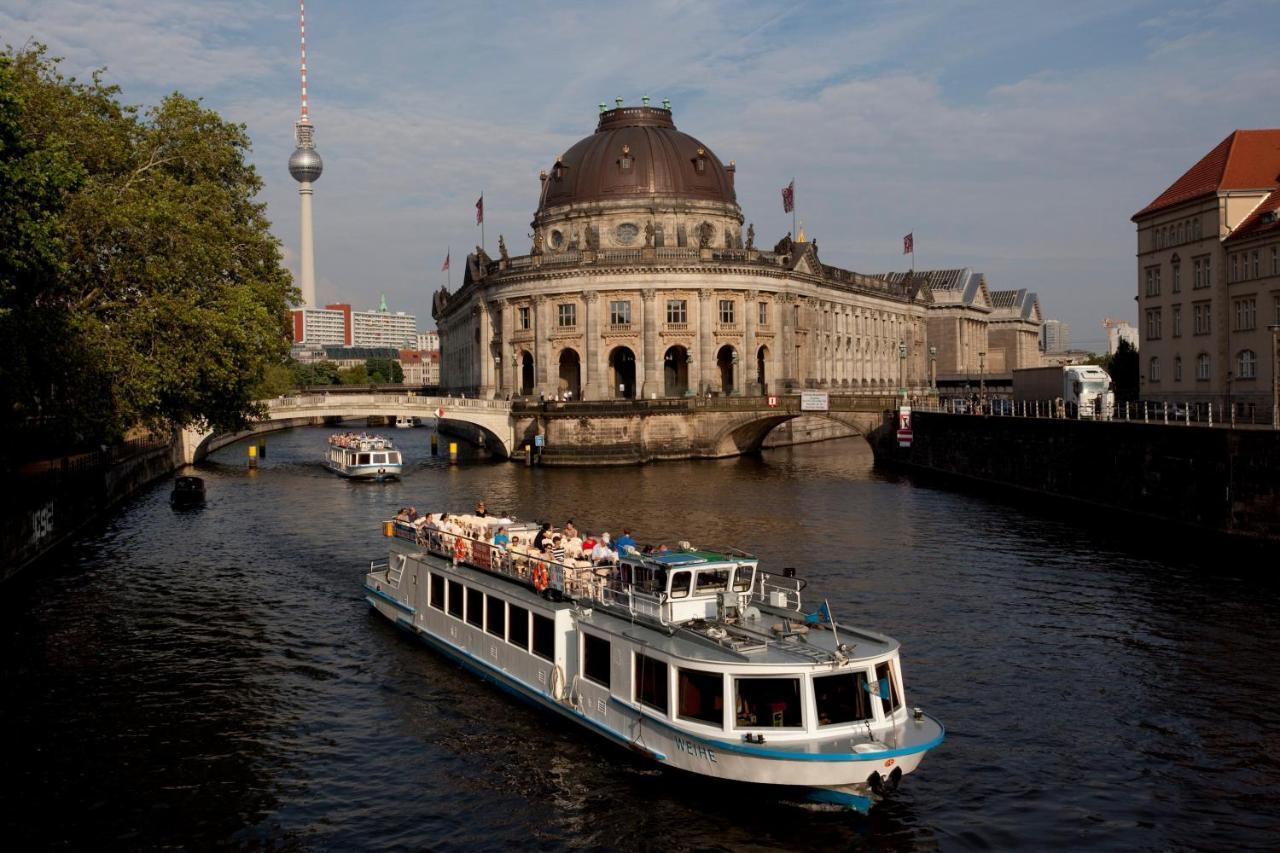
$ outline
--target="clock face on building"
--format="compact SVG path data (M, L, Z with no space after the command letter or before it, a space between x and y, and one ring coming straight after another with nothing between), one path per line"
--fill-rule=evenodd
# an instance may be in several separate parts
M618 243L625 245L630 244L636 240L639 234L639 229L637 225L633 223L621 223L615 230L615 236Z
M564 236L562 232L558 230L552 230L549 236L549 245L554 249L561 249L564 243Z

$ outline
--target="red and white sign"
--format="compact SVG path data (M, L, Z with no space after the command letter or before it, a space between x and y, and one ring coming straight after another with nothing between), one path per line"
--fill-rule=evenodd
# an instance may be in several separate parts
M442 418L444 414L444 409L441 407L436 409L436 414L437 418Z
M898 421L897 438L899 447L908 448L912 446L913 434L911 423L911 408L907 405L902 405L899 410L898 417Z
M777 407L778 403L778 397L771 395L767 397L767 403L768 407L773 408Z

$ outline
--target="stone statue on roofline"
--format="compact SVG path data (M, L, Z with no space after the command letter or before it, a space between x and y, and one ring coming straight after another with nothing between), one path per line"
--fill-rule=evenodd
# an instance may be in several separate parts
M755 232L753 223L749 223L747 232L746 245L746 250L753 250L754 248Z
M505 243L504 236L500 233L498 240L498 248L501 261L508 261L509 259L508 251Z
M653 248L655 239L656 230L652 221L649 221L645 227L645 248Z
M698 236L700 249L710 249L713 232L713 226L709 223L704 223L699 227Z
M532 236L532 249L531 254L535 256L541 256L543 253L543 237L541 231L535 231Z
M775 246L774 253L778 255L791 255L793 244L790 230Z

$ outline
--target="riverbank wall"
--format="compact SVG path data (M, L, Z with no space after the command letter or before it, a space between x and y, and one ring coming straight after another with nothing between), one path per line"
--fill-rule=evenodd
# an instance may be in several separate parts
M3 509L0 519L0 584L12 578L101 519L117 505L156 480L168 475L182 464L177 442L140 440L98 452L63 458L34 470L20 472L0 499Z
M1130 422L1111 422L962 415L918 411L912 414L913 439L910 448L898 447L895 423L890 419L868 435L879 464L901 470L927 473L1014 494L1029 493L1079 506L1116 510L1132 515L1245 538L1280 542L1280 431Z

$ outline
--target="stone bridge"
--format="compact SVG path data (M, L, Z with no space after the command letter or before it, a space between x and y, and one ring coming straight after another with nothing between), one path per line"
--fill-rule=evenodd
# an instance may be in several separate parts
M898 405L892 396L830 396L828 411L802 411L799 395L775 396L773 407L765 397L692 398L564 403L515 402L377 392L352 394L337 392L283 397L267 402L268 416L241 433L219 434L189 430L182 435L182 459L188 463L198 461L217 449L251 435L338 420L376 416L436 419L444 431L464 435L500 457L509 457L537 444L537 436L543 436L541 461L548 465L632 464L664 459L721 458L759 451L767 435L778 425L802 416L827 419L858 435L866 435L882 423L884 412Z

